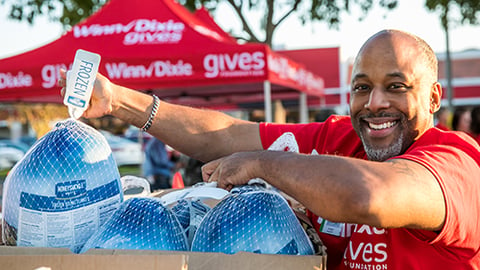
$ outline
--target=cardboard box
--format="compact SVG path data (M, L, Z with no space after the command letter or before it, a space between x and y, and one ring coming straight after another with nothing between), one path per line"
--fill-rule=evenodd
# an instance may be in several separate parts
M120 250L92 249L82 254L74 254L67 248L51 248L4 246L0 245L0 270L97 270L148 270L152 269L193 270L241 270L245 269L266 270L285 270L289 269L296 270L319 270L326 269L326 263L327 255L315 255L310 256L304 255L286 255L258 254L247 252L241 252L232 255L220 253L190 252L161 251L151 250ZM125 195L125 200L134 197L160 197L176 190L160 190L147 195L141 194L135 194ZM292 198L287 197L292 207L298 206ZM212 202L212 208L217 202Z
M44 248L0 246L0 268L11 270L31 270L35 269L42 270L83 270L87 269L118 270L154 269L207 270L225 269L229 270L250 269L260 270L281 269L291 269L298 270L303 269L314 270L325 269L325 256L305 256L283 255L257 254L246 252L242 252L232 255L218 253L184 252L139 250L107 250L103 249L91 250L83 254L73 254L69 249L59 248Z

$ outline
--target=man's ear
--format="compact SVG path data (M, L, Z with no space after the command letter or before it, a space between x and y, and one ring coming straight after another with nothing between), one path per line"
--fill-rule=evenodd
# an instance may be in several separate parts
M432 89L430 95L430 113L433 114L438 111L441 105L442 94L443 92L441 84L438 82L437 82L432 85Z

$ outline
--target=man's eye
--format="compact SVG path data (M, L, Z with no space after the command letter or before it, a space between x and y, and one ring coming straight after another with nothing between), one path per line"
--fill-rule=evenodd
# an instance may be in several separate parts
M405 85L406 84L400 83L393 83L395 84L391 84L388 88L388 89L397 90L405 90L410 88Z
M352 90L354 92L364 92L369 90L371 88L367 85L355 85Z

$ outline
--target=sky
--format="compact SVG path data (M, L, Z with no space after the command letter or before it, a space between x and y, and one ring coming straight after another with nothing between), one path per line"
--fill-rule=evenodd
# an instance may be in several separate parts
M284 49L300 49L334 47L340 47L342 61L354 57L366 39L382 29L393 28L410 32L417 35L426 40L437 53L445 52L446 47L445 34L440 24L438 14L427 11L423 6L424 0L401 0L398 7L393 11L386 11L380 8L375 8L359 21L360 13L355 10L350 14L344 14L341 18L342 22L338 29L329 29L325 23L319 22L302 25L293 14L284 23L279 26L274 37L274 43ZM0 59L18 54L41 46L53 41L61 36L63 29L58 23L49 22L46 18L38 18L32 26L25 22L18 23L7 19L8 6L0 6L0 35L3 39L0 43ZM455 52L475 48L480 49L480 25L474 26L452 26L450 33L450 51ZM224 30L228 30L239 25L238 21L234 20L235 16L229 7L225 5L219 7L214 17L217 22ZM256 15L252 13L251 17L253 23Z

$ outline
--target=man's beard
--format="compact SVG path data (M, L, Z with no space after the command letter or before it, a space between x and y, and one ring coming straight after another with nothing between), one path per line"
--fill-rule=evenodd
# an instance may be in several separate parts
M406 141L411 138L413 143L413 137L409 136L414 134L407 134L404 132L410 130L408 122L403 114L396 114L381 112L382 113L375 114L371 113L357 117L355 119L354 127L357 133L361 140L368 159L368 160L381 162L393 157L397 156L403 153L406 149ZM364 126L362 126L362 121L367 118L374 118L376 117L389 117L396 118L398 122L396 129L401 131L390 145L381 147L369 141L366 135L367 133Z
M392 157L393 157L397 156L401 154L403 150L404 135L405 134L401 133L398 139L392 144L385 148L377 148L368 143L363 137L363 133L360 133L360 137L363 143L364 149L366 152L368 159L372 161L384 161Z

